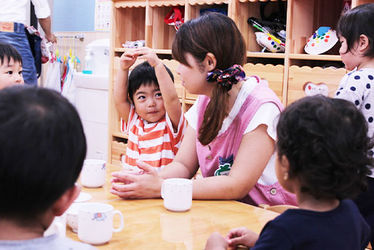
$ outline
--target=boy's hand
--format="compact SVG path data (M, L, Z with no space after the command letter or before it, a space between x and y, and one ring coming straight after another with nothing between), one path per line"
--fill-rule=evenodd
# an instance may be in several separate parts
M127 51L122 54L120 58L120 68L124 71L128 70L135 62L138 56L134 51Z
M231 230L227 236L228 245L231 247L235 247L239 245L244 245L248 247L253 247L258 239L259 235L255 233L248 229L244 227L239 227L241 228L236 228Z
M148 62L152 67L156 67L158 64L162 64L161 60L158 57L154 51L147 47L144 47L136 49L135 53L138 55L139 59L143 59L148 61Z
M215 232L211 234L206 243L205 250L212 250L227 249L228 245L227 240L223 237L217 232Z

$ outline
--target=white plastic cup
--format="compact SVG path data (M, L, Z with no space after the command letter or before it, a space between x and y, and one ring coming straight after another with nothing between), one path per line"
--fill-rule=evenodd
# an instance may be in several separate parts
M100 187L104 185L106 180L106 164L104 160L94 159L86 159L83 166L80 179L82 185L86 187Z
M192 205L192 180L183 178L170 178L164 180L161 187L161 196L164 201L164 207L169 210L178 212L182 211L186 211L190 209Z
M103 244L111 240L113 232L119 232L123 229L124 225L123 215L119 210L114 210L113 206L103 203L82 203L79 208L78 217L78 238L82 241L91 244L98 245ZM120 218L120 225L117 229L113 227L113 217L117 214Z

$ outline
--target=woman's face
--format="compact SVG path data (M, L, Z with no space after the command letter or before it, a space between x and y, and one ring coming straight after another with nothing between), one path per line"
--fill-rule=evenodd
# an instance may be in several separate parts
M187 65L180 63L177 68L177 72L180 76L182 81L182 85L186 88L186 90L192 94L210 95L212 88L212 83L205 81L208 73L207 67L205 67L204 62L198 62L190 53L186 53L186 60L189 65Z

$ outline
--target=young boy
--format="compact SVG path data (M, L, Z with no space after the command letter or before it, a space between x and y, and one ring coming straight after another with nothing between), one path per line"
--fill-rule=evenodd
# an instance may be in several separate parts
M13 86L0 91L0 193L1 200L0 211L0 249L91 249L91 246L54 235L43 237L44 232L52 222L55 216L61 216L79 194L80 188L75 184L81 170L86 151L86 141L81 122L76 110L66 99L56 92L42 88Z
M22 57L18 52L13 46L8 44L0 43L0 89L18 84L23 84L24 82L22 75Z
M134 50L127 51L121 56L120 63L120 67L114 89L114 98L117 109L122 118L126 123L126 128L129 135L126 153L125 164L125 168L129 170L137 170L137 160L140 160L157 169L161 169L172 161L179 147L185 127L185 122L179 99L173 83L173 76L169 69L165 66L155 53L148 48L145 47ZM145 59L147 62L140 64L133 69L128 79L129 68L134 64L137 59Z

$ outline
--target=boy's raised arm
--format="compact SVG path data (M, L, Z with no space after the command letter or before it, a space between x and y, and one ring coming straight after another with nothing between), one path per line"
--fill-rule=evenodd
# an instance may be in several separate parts
M126 52L121 55L120 61L120 67L118 71L114 86L114 93L113 93L115 105L116 108L121 117L126 121L128 120L128 116L130 111L130 103L128 97L128 75L129 69L135 62L137 57L131 52Z
M160 89L163 99L165 109L173 125L174 131L177 131L179 122L182 114L181 105L174 84L163 63L151 49L144 47L137 50L140 59L146 59L151 66L154 67L156 76L159 84Z

